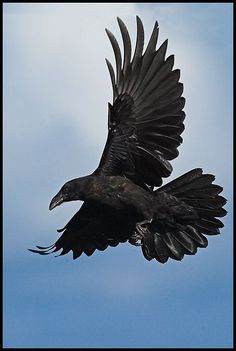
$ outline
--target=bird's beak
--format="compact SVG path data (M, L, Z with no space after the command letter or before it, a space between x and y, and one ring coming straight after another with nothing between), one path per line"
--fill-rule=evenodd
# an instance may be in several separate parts
M64 200L63 196L60 191L55 197L53 197L52 201L51 201L49 206L49 210L51 210L60 205Z

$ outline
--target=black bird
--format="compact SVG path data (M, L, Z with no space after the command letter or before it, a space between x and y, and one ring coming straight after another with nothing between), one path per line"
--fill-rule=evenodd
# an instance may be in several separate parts
M109 246L116 246L121 242L129 241L133 245L141 246L144 257L148 260L155 259L163 264L170 258L180 261L185 254L192 255L196 253L198 247L206 247L208 242L205 236L219 234L223 224L217 217L225 216L227 212L223 207L227 200L219 195L223 189L220 185L212 184L215 178L212 174L204 174L201 168L194 169L163 186L162 179L168 177L173 170L169 161L178 156L177 148L182 142L181 135L184 129L185 114L183 110L185 103L183 92L183 84L179 82L180 69L173 69L174 61L173 54L166 58L167 40L156 50L159 28L156 22L145 51L143 53L144 39L144 31L141 19L137 16L137 37L134 53L131 60L131 40L125 24L118 18L124 49L123 61L119 46L113 34L106 30L114 51L116 66L116 74L110 62L106 60L111 79L113 91L113 104L108 103L108 138L98 168L90 175L68 181L51 201L50 210L64 202L78 200L85 201L80 209L63 228L57 231L63 233L55 243L48 247L37 246L38 250L29 250L44 255L63 249L59 255L63 255L72 250L74 259L84 253L90 257L96 249L104 250Z

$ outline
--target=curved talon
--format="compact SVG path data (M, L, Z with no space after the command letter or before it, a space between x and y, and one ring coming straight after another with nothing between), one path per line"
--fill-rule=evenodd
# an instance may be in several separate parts
M130 236L129 240L128 240L130 244L137 246L141 246L142 245L142 241L141 243L143 236L144 235L140 234L140 232L135 231L135 233L131 236Z
M131 236L129 240L128 240L130 244L134 245L135 246L140 246L143 244L140 242L138 242L138 240L142 240L141 239L134 236L132 236L132 238Z

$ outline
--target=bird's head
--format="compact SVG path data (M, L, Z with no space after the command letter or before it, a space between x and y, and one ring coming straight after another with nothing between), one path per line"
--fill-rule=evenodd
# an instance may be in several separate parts
M89 183L90 183L90 178L88 177L80 177L82 178L77 178L69 181L64 184L60 190L53 198L50 203L49 208L49 210L51 210L59 205L64 202L79 200L84 200L85 195L87 191Z

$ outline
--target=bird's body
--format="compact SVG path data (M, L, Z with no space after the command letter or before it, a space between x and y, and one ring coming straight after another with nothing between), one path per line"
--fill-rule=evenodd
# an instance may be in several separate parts
M97 249L104 250L109 246L116 246L121 242L128 241L132 244L141 246L144 257L148 260L155 259L164 264L169 258L181 260L185 254L194 255L199 247L206 247L208 242L204 234L213 235L218 234L223 225L221 221L214 217L222 217L227 213L222 207L226 202L225 198L219 195L223 188L213 183L215 176L203 173L202 169L197 168L190 171L161 187L163 178L169 177L173 169L169 161L178 156L178 147L182 141L181 135L184 129L185 114L183 110L185 100L182 96L183 84L179 82L180 73L178 69L173 70L174 56L165 57L167 46L167 40L156 50L159 27L156 22L145 52L143 54L144 32L141 20L137 16L137 39L134 53L131 61L131 42L127 29L122 21L118 19L124 46L124 58L122 63L119 45L112 33L106 30L115 54L116 64L116 76L111 63L107 60L113 88L113 105L109 103L108 118L108 138L98 167L91 175L74 179L66 183L52 200L49 208L52 209L63 202L79 200L85 201L80 209L64 227L58 231L63 233L56 243L49 247L44 248L38 246L38 250L30 250L44 255L62 249L61 256L72 250L74 259L79 257L83 252L89 256Z
M155 197L153 196L154 192L148 191L137 185L127 178L119 176L88 176L88 187L87 192L84 199L86 201L95 201L104 205L109 206L116 210L125 209L133 210L138 214L149 217L153 217L154 208L156 204Z
M88 176L86 186L83 186L83 200L89 202L95 202L101 205L107 206L114 210L123 210L128 211L143 221L147 221L147 223L156 222L165 220L171 222L176 215L180 222L192 220L198 218L197 213L195 212L193 207L189 206L184 202L180 200L176 197L163 191L158 191L146 190L132 182L132 181L125 177L117 176ZM79 178L74 181L78 183L77 187L79 188L80 178Z

